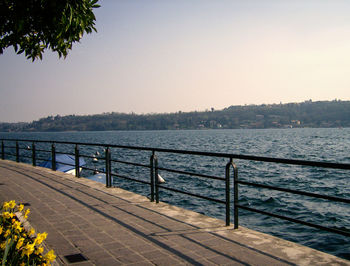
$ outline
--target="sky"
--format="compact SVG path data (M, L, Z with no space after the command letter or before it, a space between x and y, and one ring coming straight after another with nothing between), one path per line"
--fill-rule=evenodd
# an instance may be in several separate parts
M52 115L86 115L106 112L142 113L163 113L201 111L212 108L219 110L233 105L282 103L340 99L350 101L350 0L240 0L99 0L101 7L95 10L97 33L85 35L79 43L74 44L66 59L59 59L57 54L50 51L45 52L42 62L27 60L24 55L17 55L12 48L7 48L0 58L0 122L28 122Z

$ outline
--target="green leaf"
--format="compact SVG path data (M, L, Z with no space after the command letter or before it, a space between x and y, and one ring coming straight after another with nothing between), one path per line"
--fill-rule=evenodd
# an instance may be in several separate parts
M9 241L10 237L10 235L6 240L4 255L2 259L2 266L3 266L7 265L4 263L6 263L9 251L12 246L14 242L14 241L12 238L11 241Z
M94 26L96 18L93 13L93 9L98 7L97 0L79 0L75 1L63 0L38 0L40 1L16 0L7 1L1 0L1 22L6 21L6 25L0 24L0 54L8 47L13 46L16 53L20 54L24 52L26 57L33 60L41 59L44 50L49 49L58 53L59 57L68 55L68 50L72 48L72 43L77 42L83 37L84 33L91 33L92 29L96 31ZM42 43L46 47L41 47ZM15 2L20 4L12 4Z

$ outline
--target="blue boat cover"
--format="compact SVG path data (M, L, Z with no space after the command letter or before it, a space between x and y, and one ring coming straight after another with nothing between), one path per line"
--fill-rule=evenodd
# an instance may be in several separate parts
M56 154L56 169L57 171L66 172L70 170L75 168L75 156L70 155L66 154ZM51 158L39 164L39 166L48 168L52 168L52 162ZM79 158L79 166L82 166L86 164L85 160L83 158Z

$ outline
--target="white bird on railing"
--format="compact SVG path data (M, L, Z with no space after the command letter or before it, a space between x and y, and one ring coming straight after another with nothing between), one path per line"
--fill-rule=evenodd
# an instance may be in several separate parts
M159 173L158 175L158 183L165 183L165 181L160 175Z

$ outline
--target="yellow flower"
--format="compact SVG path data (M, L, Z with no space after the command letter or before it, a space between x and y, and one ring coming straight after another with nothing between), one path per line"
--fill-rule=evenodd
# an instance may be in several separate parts
M7 236L10 235L11 231L8 229L7 229L4 235L5 238L9 237Z
M0 244L0 248L4 250L6 246L6 241Z
M24 229L21 227L21 222L17 221L16 220L12 226L12 228L13 228L18 231L20 232Z
M30 214L30 209L28 209L25 211L24 218L27 219L28 217L29 212Z
M3 205L3 209L6 210L10 208L9 203L10 202L4 202Z
M21 204L18 206L18 211L21 212L23 210L24 206L25 205Z
M9 212L3 212L2 216L6 219L8 219L13 218L14 214Z
M11 209L15 208L16 204L14 200L13 200L9 202L9 206Z
M46 238L47 237L47 233L45 231L44 233L40 234L42 233L38 233L36 238L34 242L37 244L41 244Z
M29 257L34 251L34 247L35 243L29 244L28 242L27 244L24 248L22 252L22 256L27 255Z
M16 249L20 249L22 246L24 242L24 238L20 238L17 243L16 248Z
M3 231L3 227L1 225L0 227L0 235L1 235Z
M31 236L35 234L35 229L33 228L31 228L29 232L29 236Z
M19 265L21 266L25 266L25 263L23 262Z
M38 255L42 253L43 253L44 250L42 246L40 246L40 248L39 246L35 252L36 255Z
M44 257L47 261L49 263L53 262L55 260L56 256L57 255L55 255L53 250L50 250Z

